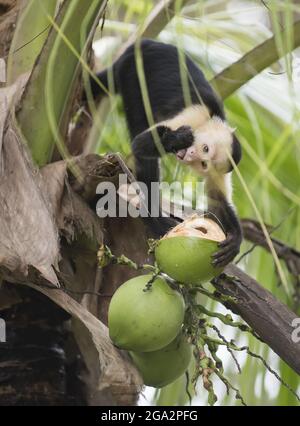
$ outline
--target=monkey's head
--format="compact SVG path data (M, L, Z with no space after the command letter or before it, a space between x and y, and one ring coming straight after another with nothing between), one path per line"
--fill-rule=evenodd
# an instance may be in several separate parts
M215 172L224 174L232 171L233 167L230 159L230 155L235 163L238 164L241 158L241 148L240 143L234 133L234 129L230 128L227 123L222 120L218 117L213 117L202 126L193 131L194 137L194 142L189 148L178 151L177 156L178 160L193 167L198 174L205 176L214 170Z

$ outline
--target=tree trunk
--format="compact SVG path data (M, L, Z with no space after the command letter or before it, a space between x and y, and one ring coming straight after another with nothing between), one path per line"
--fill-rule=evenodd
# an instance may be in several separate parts
M79 374L82 362L78 350L71 355L67 352L76 349L67 325L70 316L48 299L31 289L16 287L15 290L18 295L18 303L1 311L1 317L6 323L6 343L0 343L0 406L29 406L79 405L86 404L83 393L83 385L79 378ZM14 286L10 284L6 284L0 293L2 299L5 291L10 292Z

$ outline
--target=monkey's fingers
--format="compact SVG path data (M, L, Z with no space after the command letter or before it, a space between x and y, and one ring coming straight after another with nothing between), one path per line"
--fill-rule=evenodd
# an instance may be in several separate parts
M223 268L227 266L228 264L232 262L235 257L235 256L232 255L232 252L228 252L224 254L217 259L212 262L213 266L217 268Z
M170 136L167 138L169 139L164 141L164 147L166 152L175 153L176 153L181 150L185 150L191 146L192 144L193 143L186 139L184 139L178 138L177 135L175 136Z
M212 261L213 266L218 267L223 267L225 266L232 261L238 253L239 251L239 247L232 238L230 242L229 240L225 246L223 243L223 247L216 253L212 256L213 260Z
M194 140L194 136L192 128L189 126L180 126L175 132L177 140L185 141L186 145L187 143L189 147L190 146L193 144Z
M234 240L234 236L231 234L229 234L223 242L222 240L219 244L218 242L218 247L222 248L227 246L233 242Z
M213 261L213 266L217 268L222 268L226 267L229 263L231 263L235 256L233 258L231 254L232 253L228 253Z

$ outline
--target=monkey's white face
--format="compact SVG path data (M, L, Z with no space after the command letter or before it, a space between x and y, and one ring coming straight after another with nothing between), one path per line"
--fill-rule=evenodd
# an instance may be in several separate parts
M232 134L233 130L228 125L218 118L214 117L200 128L194 130L194 143L190 148L178 151L176 156L178 160L193 167L197 173L204 176L210 173L213 169L220 173L227 173L229 160L228 155L232 150Z

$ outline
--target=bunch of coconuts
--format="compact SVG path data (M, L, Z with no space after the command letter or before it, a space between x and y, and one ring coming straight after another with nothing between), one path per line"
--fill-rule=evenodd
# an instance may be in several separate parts
M192 346L187 340L182 331L185 313L185 304L183 296L169 285L167 280L160 276L153 279L152 275L141 275L129 280L119 287L113 296L109 307L108 322L110 338L117 347L128 351L134 363L141 374L146 385L158 388L165 386L180 377L188 368L192 355ZM214 277L220 274L221 270L213 267L211 263L211 257L217 250L217 244L225 239L225 235L219 226L211 220L194 215L174 228L159 241L155 249L155 256L158 267L164 273L181 284L189 287L209 281Z

